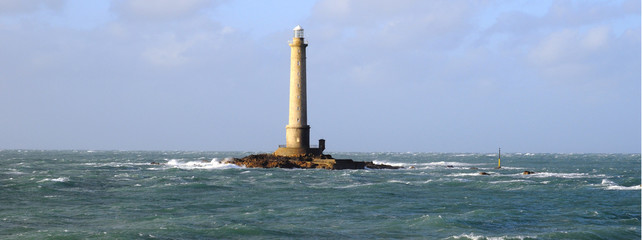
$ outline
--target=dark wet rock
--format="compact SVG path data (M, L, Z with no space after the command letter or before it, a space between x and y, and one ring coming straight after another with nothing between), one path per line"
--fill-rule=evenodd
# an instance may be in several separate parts
M250 168L293 168L297 166L301 166L305 165L306 159L303 157L294 158L296 157L288 157L276 156L269 154L257 154L255 155L250 155L240 159L234 158L231 163L241 166L244 166Z
M452 165L448 165L445 167L450 168L454 168L454 166Z
M372 162L361 162L348 159L335 159L328 155L322 155L316 156L310 155L306 155L294 157L278 156L271 154L257 154L253 155L250 155L243 158L235 158L227 162L233 164L250 168L293 168L316 169L366 169L399 169L400 167L382 164L376 164Z
M365 167L369 169L398 169L402 167L388 165L384 164L375 164L372 162L365 162ZM357 163L356 161L355 163Z

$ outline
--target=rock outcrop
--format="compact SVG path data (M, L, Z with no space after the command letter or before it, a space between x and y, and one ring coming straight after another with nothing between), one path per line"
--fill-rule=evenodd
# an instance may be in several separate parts
M335 159L328 155L321 155L317 156L307 155L295 157L277 156L273 154L257 154L253 155L250 155L243 158L235 158L229 162L233 164L250 168L293 168L316 169L332 169L336 170L343 169L399 169L400 167L382 164L376 164L372 162L366 162L354 161L350 159Z

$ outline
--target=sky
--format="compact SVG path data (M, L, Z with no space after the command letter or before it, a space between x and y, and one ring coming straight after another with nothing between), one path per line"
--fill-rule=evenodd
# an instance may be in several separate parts
M95 0L0 0L0 149L155 150L214 151L273 151L284 142L288 116L289 46L294 26L302 25L307 42L308 123L311 127L311 142L324 137L328 152L494 152L501 146L503 152L541 153L641 153L641 1L548 0L530 1L319 0L262 1L244 0Z

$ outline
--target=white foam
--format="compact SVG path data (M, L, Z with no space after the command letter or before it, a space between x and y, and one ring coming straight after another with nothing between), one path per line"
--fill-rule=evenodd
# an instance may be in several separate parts
M508 170L522 170L526 168L516 167L511 167L501 166L501 169Z
M114 175L114 178L128 178L131 176L127 173L122 173Z
M407 185L410 185L411 183L406 181L394 180L389 180L388 183L399 183Z
M477 172L473 173L455 173L446 175L446 176L453 177L471 176L486 176L484 175L483 175ZM487 172L490 174L493 174L489 172Z
M630 187L622 186L609 186L608 185L607 190L642 190L642 185L637 185L635 186L628 186Z
M602 179L601 185L606 187L607 190L642 190L642 185L629 186L629 187L617 185L616 183L610 180L606 179Z
M226 158L224 159L214 158L210 161L184 161L180 159L170 159L166 165L171 167L189 170L196 169L222 169L243 168L231 163L227 163L232 159Z
M458 157L464 157L473 156L476 154L469 153L467 154L456 154L453 156Z
M595 175L591 175L587 173L561 173L541 172L537 172L534 174L525 175L525 176L541 178L553 177L560 178L574 179L577 178L593 178L606 177L606 175L602 174Z
M434 166L449 166L460 167L473 166L477 166L482 164L477 164L458 162L449 162L441 161L439 162L433 162L427 163L427 165Z
M491 237L479 235L473 234L475 233L472 233L468 234L461 234L457 236L451 236L451 238L456 239L461 239L486 240L494 240L513 239L518 239L522 240L528 238L535 238L537 237L527 236L507 236L495 237Z
M55 182L65 182L69 181L69 178L67 177L61 177L53 179L47 178L43 179L37 182L48 182L46 181Z
M415 167L417 169L437 169L449 167L452 167L457 169L468 168L475 166L480 166L485 164L475 163L453 162L440 161L438 162L420 163L408 164L406 165Z
M374 185L374 183L356 183L348 185L347 185L335 187L335 188L344 189L351 188L362 187L367 186Z
M8 172L5 173L15 175L19 175L26 174L17 170L17 169L10 168L9 167Z
M380 165L381 164L393 166L402 167L405 165L403 163L399 163L387 162L377 160L373 160L373 163L376 164Z
M145 163L125 162L102 162L96 163L98 162L91 162L87 163L82 163L81 165L87 166L98 167L121 167L140 166L149 165L149 163Z

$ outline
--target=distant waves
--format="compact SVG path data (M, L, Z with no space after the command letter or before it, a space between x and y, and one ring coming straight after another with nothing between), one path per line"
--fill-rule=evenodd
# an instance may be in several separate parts
M502 169L496 169L497 154L399 153L331 153L334 157L381 163L405 167L397 170L253 169L225 163L228 158L249 155L239 152L132 152L110 151L22 151L2 150L0 154L0 212L0 239L81 239L88 238L111 239L154 238L166 239L309 238L352 238L369 239L384 238L441 239L640 239L640 154L502 154ZM525 176L524 171L535 172Z

